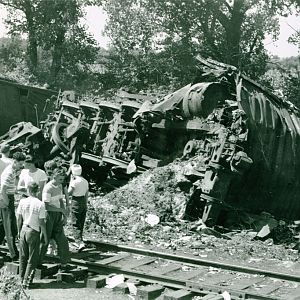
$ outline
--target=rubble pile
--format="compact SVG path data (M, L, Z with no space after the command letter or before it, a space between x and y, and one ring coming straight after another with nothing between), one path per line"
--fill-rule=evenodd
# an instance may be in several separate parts
M193 192L193 184L188 178L191 169L198 163L196 156L186 161L178 160L166 166L147 171L131 180L128 184L105 195L95 195L91 197L86 226L89 237L109 241L131 243L141 246L146 245L161 249L178 250L202 257L215 258L223 260L238 260L246 263L259 265L267 260L284 262L298 260L296 232L300 228L297 224L294 230L283 220L277 220L271 215L264 212L259 215L248 214L241 211L235 222L231 222L231 228L225 228L221 226L207 227L200 219L193 221L185 220L186 205Z
M166 166L147 171L132 180L126 185L103 196L96 196L90 200L94 216L90 225L94 224L98 224L100 231L105 234L112 235L117 235L121 237L140 233L148 228L150 229L159 223L178 222L184 215L186 204L190 197L192 184L183 174L188 169L188 164L178 161Z

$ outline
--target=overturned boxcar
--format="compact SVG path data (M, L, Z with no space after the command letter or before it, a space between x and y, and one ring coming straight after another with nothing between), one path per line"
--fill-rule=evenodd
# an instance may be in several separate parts
M254 212L267 211L278 217L295 219L299 218L300 210L299 194L300 190L299 174L300 168L300 154L299 141L300 133L299 110L291 103L278 98L265 88L238 72L236 68L209 60L198 59L200 64L199 75L195 81L172 94L167 96L158 104L142 108L135 116L135 122L141 137L140 164L146 159L155 159L156 165L161 165L180 156L198 156L200 163L193 168L198 185L193 196L194 207L198 207L198 215L207 221L215 222L225 214L220 214L220 210L237 210L241 208Z
M34 126L39 126L39 121L43 120L53 109L53 105L57 95L56 91L23 85L0 78L0 135L1 135L8 131L10 127L19 122L31 122Z

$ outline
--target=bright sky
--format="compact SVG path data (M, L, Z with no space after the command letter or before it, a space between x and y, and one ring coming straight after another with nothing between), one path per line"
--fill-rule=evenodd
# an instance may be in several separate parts
M285 57L296 56L300 54L297 46L296 46L292 44L288 43L288 38L297 31L300 31L300 16L292 15L286 18L282 17L279 18L280 27L280 31L279 40L275 42L272 42L271 38L267 37L265 41L265 47L271 54L276 55L280 57Z
M272 54L281 57L286 57L295 56L299 55L298 47L287 42L289 36L296 32L294 30L300 30L300 16L293 15L286 18L280 17L280 33L279 40L274 43L270 38L266 38L265 42L265 46L268 51ZM86 18L86 24L88 27L91 34L93 34L100 46L106 48L109 42L109 38L104 36L103 33L106 17L102 10L99 7L93 6L86 8L87 15ZM7 32L4 24L4 20L6 16L6 10L0 6L0 37L4 36Z

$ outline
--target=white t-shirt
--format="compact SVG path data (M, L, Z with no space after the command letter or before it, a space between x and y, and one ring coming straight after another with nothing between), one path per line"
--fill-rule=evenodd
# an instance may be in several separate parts
M23 219L23 224L29 226L33 229L39 232L40 230L39 220L41 219L45 219L46 215L45 214L45 206L43 202L38 199L34 197L30 196L31 197L21 199L16 212L18 215L22 215Z
M43 170L39 169L38 169L34 172L30 172L29 169L23 169L20 174L19 179L18 188L22 187L23 188L27 188L29 183L34 182L38 184L39 184L42 182L46 182L48 178L47 177L46 173Z
M72 176L71 181L70 179L69 189L70 191L70 188L73 188L73 192L72 195L76 197L80 197L85 195L88 191L89 190L89 186L88 181L81 176Z
M14 162L13 161L13 160L9 158L5 157L2 156L0 159L0 177L6 167Z
M53 181L50 181L44 186L42 194L42 199L44 203L48 203L48 204L57 208L61 208L60 205L61 202L60 199L63 199L63 190L62 185L54 185Z

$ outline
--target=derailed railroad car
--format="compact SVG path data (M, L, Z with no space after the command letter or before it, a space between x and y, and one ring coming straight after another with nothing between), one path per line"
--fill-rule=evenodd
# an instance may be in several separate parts
M42 120L53 110L57 93L54 91L30 86L22 85L12 81L5 80L0 78L0 135L1 135L8 131L11 126L19 122L31 122L34 126L39 126L39 122Z
M199 74L194 82L167 96L158 104L142 109L135 116L140 135L146 137L141 139L141 149L147 149L147 155L155 159L158 165L162 165L179 156L186 156L191 155L198 156L200 162L194 169L199 184L192 197L193 202L191 206L195 216L214 223L226 215L226 211L239 213L240 209L255 213L266 211L279 218L298 219L300 214L300 181L299 177L300 167L300 131L299 110L291 103L277 97L268 90L240 73L235 67L226 65L210 60L198 59L200 63ZM139 162L143 164L143 150Z

